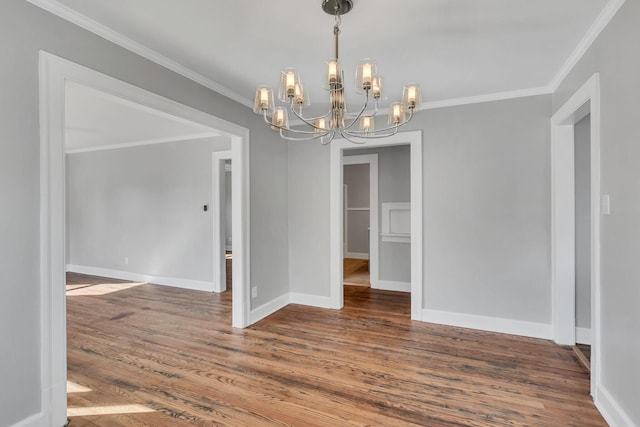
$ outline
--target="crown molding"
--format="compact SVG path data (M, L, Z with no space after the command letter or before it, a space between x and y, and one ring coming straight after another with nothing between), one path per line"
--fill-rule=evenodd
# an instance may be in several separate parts
M447 99L435 101L424 102L422 105L422 109L435 109L472 104L496 101L551 94L553 90L548 86L517 90L492 93L475 96Z
M218 93L250 108L253 108L253 102L247 98L239 95L221 84L214 81L198 73L135 41L115 31L110 28L95 21L62 4L55 0L26 0L30 3L78 26L166 68Z
M221 84L210 79L123 35L101 24L54 0L26 0L30 3L118 45L206 87L249 108L253 108L253 102L249 99L240 95ZM421 109L432 109L503 100L548 94L554 93L565 78L581 58L624 3L626 0L610 0L601 12L579 43L547 86L466 97L424 102ZM379 113L387 112L382 109Z
M549 85L552 92L555 92L566 77L588 50L599 35L609 23L621 7L625 2L625 0L610 0L593 23L585 35L557 73Z

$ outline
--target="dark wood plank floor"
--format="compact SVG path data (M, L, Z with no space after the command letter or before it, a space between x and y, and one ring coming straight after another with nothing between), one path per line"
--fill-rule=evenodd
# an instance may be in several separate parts
M84 391L69 393L69 407L77 411L88 408L102 415L71 416L71 426L249 426L272 425L307 426L404 426L607 426L589 398L589 375L578 362L572 349L546 341L409 321L410 294L345 286L346 308L338 311L291 305L245 330L231 329L231 293L219 295L146 284L118 288L117 281L96 279L110 283L103 292L78 292L67 297L68 347L68 378L73 384L85 387ZM70 279L77 283L91 281L80 276Z

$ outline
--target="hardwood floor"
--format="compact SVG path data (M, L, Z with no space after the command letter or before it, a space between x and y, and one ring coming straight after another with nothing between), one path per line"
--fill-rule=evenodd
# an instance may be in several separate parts
M128 287L111 285L106 291L68 296L68 378L79 391L69 393L69 406L77 413L90 410L104 414L71 416L71 426L249 426L272 425L307 426L404 426L607 426L589 398L589 374L577 361L572 349L546 341L409 321L410 294L345 286L346 309L332 310L290 305L247 329L231 329L231 293L214 294L143 284Z
M371 286L370 282L369 261L367 260L348 258L344 258L343 263L343 283L346 285L367 286Z

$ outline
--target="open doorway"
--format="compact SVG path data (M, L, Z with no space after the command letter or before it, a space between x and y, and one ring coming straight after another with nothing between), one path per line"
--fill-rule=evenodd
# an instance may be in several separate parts
M407 146L409 161L409 165L405 169L409 176L409 184L404 186L410 196L399 204L387 203L388 223L380 219L380 227L388 226L391 231L387 232L387 236L382 236L378 228L378 220L370 222L371 233L370 246L371 260L370 271L371 287L380 286L380 278L375 274L379 268L372 242L377 242L376 236L381 240L383 238L393 240L398 238L397 234L402 234L400 238L404 239L407 250L403 260L410 266L404 288L399 290L410 291L411 319L420 321L422 317L423 282L422 277L423 256L422 213L422 136L420 131L411 131L380 139L368 141L367 149L378 150L386 147ZM343 178L345 159L351 155L357 156L368 152L354 146L346 141L336 140L330 146L330 199L331 203L330 230L330 278L330 307L335 308L342 308L344 304L344 217ZM397 230L394 226L402 223L402 231Z
M371 283L376 281L377 274L378 252L377 232L378 212L377 208L378 190L378 155L374 153L357 155L345 156L343 160L343 233L344 237L343 276L343 285L371 287Z
M40 60L41 200L41 257L42 351L42 396L44 417L47 425L63 425L67 422L66 343L65 246L65 183L66 165L64 141L65 137L64 109L65 85L72 82L96 89L127 102L139 105L194 123L210 128L231 139L231 151L235 166L232 176L235 191L233 196L232 207L234 219L233 230L235 255L233 260L234 290L232 297L232 326L245 328L249 323L249 232L248 211L249 187L248 150L249 138L247 129L71 62L41 51Z
M594 74L551 118L552 209L551 214L552 258L552 321L554 341L559 344L574 346L581 341L590 343L588 364L591 377L591 393L596 401L600 377L600 216L609 214L609 195L600 195L600 101L599 74ZM588 149L583 139L588 136Z

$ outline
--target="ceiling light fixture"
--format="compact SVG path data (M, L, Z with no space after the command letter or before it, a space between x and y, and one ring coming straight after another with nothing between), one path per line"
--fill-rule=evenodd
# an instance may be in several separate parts
M414 83L409 84L404 87L402 102L396 102L389 105L388 122L384 128L376 130L375 119L382 93L382 80L377 71L376 62L370 58L360 61L355 74L355 92L364 96L364 103L358 114L348 114L345 107L344 84L344 72L340 69L339 56L339 40L341 17L353 8L353 0L323 0L322 7L325 12L335 17L335 24L333 30L335 45L335 57L327 62L327 73L326 88L329 93L330 111L321 116L306 119L302 113L302 109L310 105L308 94L304 90L300 77L295 69L289 68L282 71L277 99L288 105L288 109L281 106L275 107L272 89L267 86L258 86L255 96L254 112L263 116L266 123L284 139L297 141L317 139L324 145L330 143L335 137L339 136L355 144L364 144L368 138L380 138L390 136L398 132L398 128L408 123L422 103L419 85ZM290 128L287 109L291 112L307 129ZM373 110L368 108L373 99ZM354 129L355 123L359 123L358 127Z

